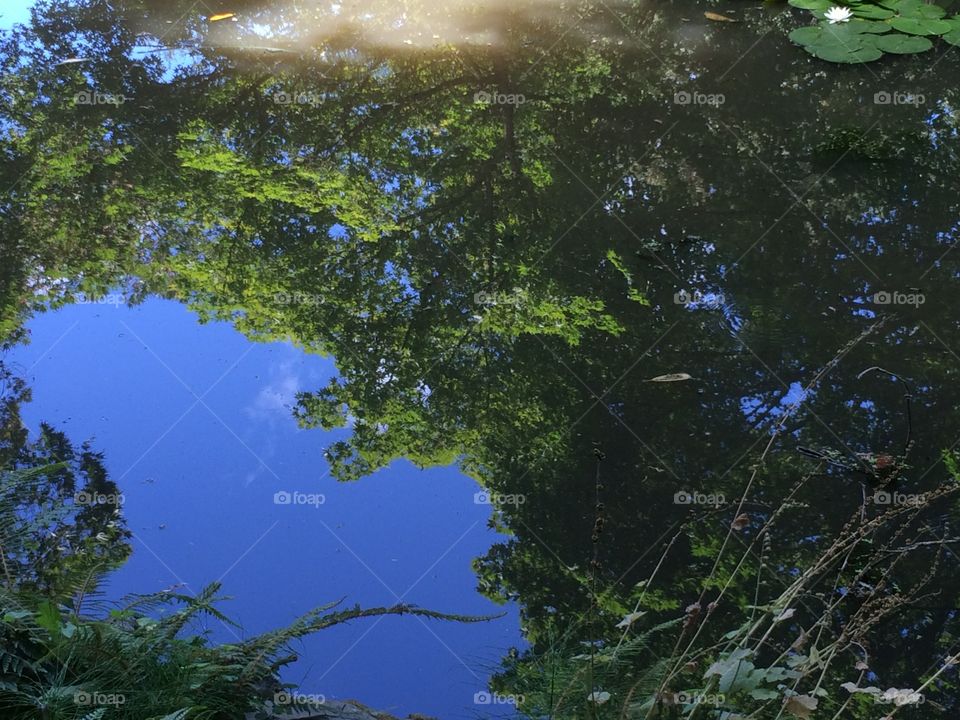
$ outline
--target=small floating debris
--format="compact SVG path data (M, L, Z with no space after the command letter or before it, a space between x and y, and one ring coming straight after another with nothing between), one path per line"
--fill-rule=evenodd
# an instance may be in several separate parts
M740 21L738 20L722 14L709 11L705 11L704 15L706 19L717 22L729 22L733 23Z
M647 380L644 382L671 382L684 381L694 379L692 376L686 373L673 373L669 374L666 374L654 377Z

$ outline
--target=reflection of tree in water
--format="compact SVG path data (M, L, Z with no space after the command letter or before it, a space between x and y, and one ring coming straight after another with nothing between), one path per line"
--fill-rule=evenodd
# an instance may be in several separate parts
M477 562L481 589L491 596L520 599L531 648L506 670L504 682L527 683L538 657L557 646L566 660L615 629L643 594L637 628L671 620L706 648L788 587L881 510L864 504L866 486L795 451L797 445L855 456L892 454L903 435L902 387L888 378L856 379L863 369L878 364L908 378L914 387L915 445L899 482L902 493L932 492L949 476L937 460L952 445L956 320L950 312L956 144L949 101L935 73L915 74L909 82L930 100L930 108L891 108L872 104L873 93L901 82L908 61L861 74L827 72L773 34L730 69L767 27L758 24L727 30L677 22L683 10L617 8L616 29L604 37L588 23L561 41L563 23L538 16L518 24L506 9L500 26L508 29L492 47L472 43L405 48L359 39L346 24L319 49L287 6L276 19L278 34L261 43L250 35L250 7L210 9L235 12L239 21L211 24L178 6L125 3L107 19L97 9L41 13L38 36L48 44L38 49L28 36L7 39L3 89L12 99L5 180L18 181L1 219L5 317L51 298L54 305L126 283L134 300L152 293L189 302L202 318L228 319L253 339L289 338L310 351L333 353L341 376L321 391L302 395L297 414L307 426L352 423L350 438L328 449L335 475L354 480L403 455L423 465L462 459L463 466L492 489L528 501L498 509L495 520L515 534ZM957 559L936 538L949 537L946 499L907 521L903 512L803 587L804 605L780 623L754 661L772 663L810 623L841 642L843 670L831 670L831 685L854 680L850 649L879 674L871 682L917 687L952 641ZM156 42L193 49L196 61L165 74L160 59L135 49ZM875 292L923 288L922 307L877 305ZM648 640L650 658L670 659L679 629L673 625ZM75 106L72 97L85 89L125 95L123 105ZM842 630L871 612L870 646L857 651ZM693 90L724 95L719 107L674 104L674 93ZM675 503L680 491L725 497L718 508ZM648 382L667 373L689 373L690 381ZM70 46L68 27L97 42ZM723 602L708 608L712 593L726 586ZM678 292L707 301L676 303ZM597 543L590 542L599 516L604 521ZM910 563L898 549L918 545Z
M19 407L30 399L30 392L23 381L0 362L0 528L0 545L2 549L4 589L38 592L50 597L63 597L92 591L99 576L106 570L120 565L129 553L128 534L121 513L122 496L114 482L109 479L100 454L95 452L88 443L75 446L63 432L43 422L37 436L33 439L21 419Z

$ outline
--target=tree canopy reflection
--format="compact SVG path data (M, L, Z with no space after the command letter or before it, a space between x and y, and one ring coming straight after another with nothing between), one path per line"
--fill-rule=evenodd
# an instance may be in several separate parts
M499 687L529 697L528 713L589 718L606 711L591 693L608 692L633 717L673 717L667 691L722 686L726 661L751 647L752 686L726 685L749 699L756 717L805 716L802 697L817 698L820 710L872 718L869 694L838 691L840 683L916 688L950 662L958 581L950 524L956 393L955 237L956 93L942 81L957 61L945 55L935 70L908 60L856 71L826 70L769 29L790 22L790 13L758 12L735 29L682 18L703 13L698 4L579 6L575 33L555 6L406 8L411 21L396 27L391 4L343 12L336 23L298 5L239 3L209 8L236 17L214 23L183 3L51 3L39 5L32 26L3 37L3 181L12 188L0 207L0 329L13 341L33 312L122 289L132 303L151 295L180 299L204 319L227 319L253 340L289 339L304 350L333 355L341 372L328 386L300 395L296 416L305 427L351 427L350 438L325 450L336 477L356 481L402 456L424 465L457 462L495 495L525 499L497 506L492 521L513 535L476 562L480 589L492 598L519 600L530 649L506 659ZM873 487L868 478L796 452L797 445L840 458L891 456L898 467L895 487ZM874 95L906 86L926 99L923 106L878 105ZM948 667L925 690L950 709L955 672ZM911 382L912 417L905 416L902 384L889 375L860 373L875 365ZM877 504L876 491L927 498L914 507ZM688 504L678 492L715 498L714 505ZM908 453L901 447L907 422L915 431Z

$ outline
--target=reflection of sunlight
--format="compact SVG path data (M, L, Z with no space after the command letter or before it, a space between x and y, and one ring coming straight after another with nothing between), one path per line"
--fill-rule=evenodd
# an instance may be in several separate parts
M208 40L212 45L261 49L272 40L288 48L291 42L300 47L311 47L333 40L347 40L350 44L394 48L426 48L450 45L462 46L497 45L504 42L508 33L522 25L540 26L558 24L570 32L583 24L584 16L573 12L557 0L483 0L446 0L442 3L429 0L419 3L378 0L347 0L337 3L321 0L310 0L284 3L263 1L261 8L253 7L237 13L227 21L210 23ZM615 10L624 3L614 0L602 6L604 21L616 23Z

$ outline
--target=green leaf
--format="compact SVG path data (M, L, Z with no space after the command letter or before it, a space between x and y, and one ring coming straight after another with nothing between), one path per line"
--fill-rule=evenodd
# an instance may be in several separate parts
M853 64L873 61L881 58L883 54L880 50L871 45L862 45L852 49L839 45L831 44L829 45L811 45L804 48L807 52L821 59L831 62Z
M932 35L940 35L945 34L953 30L953 26L949 21L912 17L906 17L900 16L888 21L894 28L904 33L921 36Z
M161 717L157 716L154 720L184 720L188 714L193 708L183 708L171 713L170 713Z
M892 29L888 23L874 20L866 20L856 19L849 23L850 28L858 33L880 34L890 32Z
M901 10L900 14L915 17L930 19L939 19L944 17L946 13L945 9L938 5L932 4L922 4L906 13Z
M788 0L788 4L801 9L812 10L825 10L832 6L832 3L828 0Z
M853 13L855 17L870 19L882 20L893 17L895 13L892 10L874 5L860 5L853 9Z
M884 52L895 54L907 54L923 52L932 48L934 44L927 38L896 33L877 37L875 41L876 47Z
M942 39L951 45L960 46L960 28L957 28L942 36Z
M795 43L801 45L807 45L814 44L821 40L823 36L823 30L818 26L808 26L795 29L789 33L789 39Z
M900 0L892 5L884 2L879 3L884 6L896 10L900 15L914 13L924 4L922 0Z
M56 606L47 600L39 604L36 619L37 625L47 630L54 636L59 636L61 632L61 618L60 613Z

